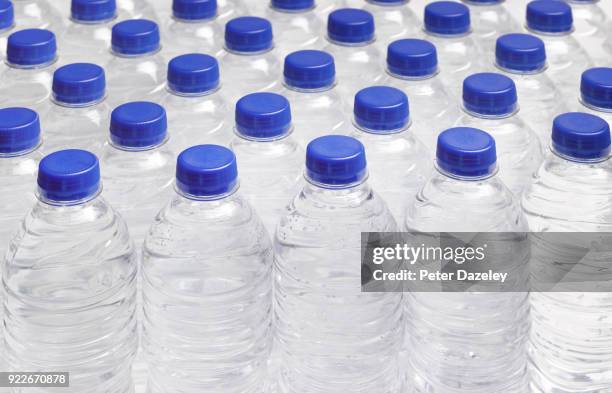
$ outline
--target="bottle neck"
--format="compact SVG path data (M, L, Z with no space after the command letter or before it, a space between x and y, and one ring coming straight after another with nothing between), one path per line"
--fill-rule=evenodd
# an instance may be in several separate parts
M337 205L345 205L348 203L355 204L359 204L371 197L372 190L367 180L367 176L358 182L352 184L340 186L333 186L321 184L314 181L306 176L306 180L303 193L308 199L317 201L322 204L330 206Z
M77 210L95 203L100 199L100 195L102 191L102 187L101 184L97 191L92 194L78 199L66 201L65 200L59 201L47 196L47 193L39 188L37 194L36 193L37 198L42 204L55 207L66 207L75 208L72 210Z

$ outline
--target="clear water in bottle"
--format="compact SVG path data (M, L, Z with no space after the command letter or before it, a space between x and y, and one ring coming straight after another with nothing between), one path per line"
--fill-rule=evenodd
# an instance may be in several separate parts
M7 0L2 0L0 3L0 58L3 59L6 53L8 37L15 30L14 11L13 5L11 1Z
M276 36L275 45L277 54L282 58L289 53L297 50L310 49L317 49L321 47L323 43L323 33L324 27L321 20L315 11L315 0L271 0L270 5L265 12L265 17L270 20L275 31L281 33Z
M273 253L269 237L260 219L238 188L237 169L235 155L226 148L215 145L199 145L188 149L179 156L177 164L176 194L157 216L145 241L143 270L144 326L143 340L149 365L149 393L174 391L187 392L212 391L226 393L261 392L264 384L265 367L272 340L272 275Z
M499 36L520 31L521 27L509 11L506 5L513 6L504 0L461 0L469 7L471 22L475 38L484 51L489 52L495 50L496 41Z
M353 129L352 136L359 140L364 144L367 154L369 173L369 181L387 203L397 222L402 222L407 202L411 200L429 176L431 169L431 159L425 146L416 138L413 126L410 122L410 114L408 97L400 90L392 87L382 86L374 86L362 90L355 95L354 108Z
M522 393L528 391L527 358L526 344L529 325L529 312L528 295L524 292L471 292L450 293L412 292L406 294L406 319L407 361L404 365L407 372L409 391L414 393L437 392L487 392ZM452 128L439 135L436 165L437 169L408 207L404 230L428 232L527 232L527 225L519 204L497 174L495 140L483 131L471 128ZM518 253L511 258L529 257Z
M600 67L586 70L581 76L580 99L577 103L577 110L583 112L591 113L600 117L607 121L612 128L612 68Z
M611 22L598 0L566 0L571 7L573 15L575 31L574 35L597 65L610 65L610 53L612 53L612 47L608 44L612 43L609 38L610 31L612 31L610 27Z
M317 138L308 145L306 163L306 183L290 205L288 214L280 220L275 239L275 310L276 336L280 354L280 392L317 392L401 392L398 360L399 346L402 335L402 293L362 293L359 263L361 256L361 232L397 231L396 223L383 200L373 191L367 180L365 149L359 141L347 136L332 135Z
M371 13L374 17L378 39L377 44L382 52L386 50L389 43L396 40L413 36L417 34L419 30L420 23L416 15L411 9L409 0L362 0L363 5L363 9Z
M48 29L59 35L63 32L64 26L64 21L61 14L52 4L50 0L12 0L14 8L15 21L18 29L26 29L31 28Z
M52 153L41 160L38 173L38 198L9 247L3 279L6 296L4 319L9 369L13 371L28 370L62 370L70 373L70 387L62 389L67 392L129 392L131 387L131 363L137 347L136 314L136 282L137 268L134 248L124 221L100 195L101 186L98 160L93 154L82 150L66 150ZM14 392L45 393L49 388L16 388Z
M283 96L272 93L253 93L240 99L236 105L234 136L230 146L237 157L238 166L241 174L241 193L251 202L270 234L274 233L279 220L286 212L286 207L297 191L299 182L302 178L302 170L304 158L304 151L294 137L294 130L291 119L291 108L288 100Z

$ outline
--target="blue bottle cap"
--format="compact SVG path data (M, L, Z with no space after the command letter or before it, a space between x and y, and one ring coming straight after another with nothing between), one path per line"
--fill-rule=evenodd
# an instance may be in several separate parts
M516 87L513 80L501 74L493 73L478 73L470 76L465 79L463 83L463 104L465 109L470 112L482 115L487 115L496 116L512 114L517 109L517 94Z
M38 178L37 180L40 196L47 200L58 202L76 202L90 197L98 193L100 189L100 172L98 159L95 155L87 151L72 149L70 150L63 150L52 153L43 158L39 165Z
M470 31L470 11L466 6L458 2L446 1L436 1L425 6L424 22L425 30L431 33L441 35L457 35L464 34Z
M56 37L51 31L42 29L25 29L13 33L8 37L7 44L7 63L19 66L33 66L42 65L54 61L56 57Z
M220 82L219 67L217 60L213 57L208 55L192 53L178 56L174 58L169 62L167 76L169 89L175 92L185 94L190 94L205 93L214 90L218 87Z
M122 55L139 55L151 53L157 51L160 47L160 34L158 26L155 22L144 19L134 19L123 21L115 24L112 29L111 48L114 53Z
M116 0L72 0L71 5L71 18L76 21L83 22L95 22L104 21L112 19L116 16Z
M215 17L217 13L217 0L173 0L172 7L174 17L178 19L192 21L209 19Z
M361 9L347 8L343 8L331 12L328 17L327 30L328 37L331 41L350 44L365 43L372 41L374 39L375 27L375 23L372 14L367 11Z
M365 149L362 143L356 139L348 136L336 135L327 135L315 139L310 142L307 147L306 160L306 175L309 180L324 186L328 186L332 188L340 188L360 182L367 176L367 170Z
M14 10L12 2L7 0L0 0L0 30L8 29L14 25Z
M315 50L300 50L287 55L284 62L284 78L286 85L300 89L320 89L332 86L335 81L335 65L334 58L326 52Z
M177 160L176 179L176 185L179 191L190 196L208 198L226 194L233 190L237 185L238 177L236 158L232 151L222 146L208 144L195 146L188 148L179 155Z
M52 88L54 101L61 104L78 105L90 104L100 101L105 95L105 76L104 69L98 65L87 63L73 63L61 67L54 71Z
M388 47L387 54L387 65L388 71L392 74L407 77L425 77L435 75L438 67L437 52L435 46L428 41L417 39L403 39L392 42Z
M273 33L271 23L265 19L257 17L246 16L232 19L225 25L225 45L228 50L239 52L257 52L267 50L271 48L273 44Z
M441 133L438 137L436 157L437 165L443 172L456 176L466 178L480 178L491 175L495 172L496 164L496 146L495 141L492 136L482 130L466 127L458 127L449 129Z
M409 107L408 98L405 93L398 89L386 86L373 86L361 90L355 95L354 104L354 119L357 126L363 129L383 133L400 130L406 127L409 121Z
M521 72L529 72L543 69L546 64L546 52L544 42L539 38L532 35L516 33L514 34L507 34L498 38L496 44L496 62L498 66L504 69Z
M38 114L34 111L30 109L18 107L0 109L0 153L13 155L17 153L28 152L38 146L40 142L40 123Z
M582 160L595 160L606 158L610 155L610 149L611 141L609 124L600 117L586 113L576 112L572 112L559 115L553 120L552 141L552 146L554 151L560 155L571 159Z
M602 67L597 68L592 68L582 73L581 80L581 97L584 104L591 107L607 109L612 109L612 68Z
M285 11L298 11L307 10L313 8L315 4L314 0L272 0L271 4L273 8Z
M262 92L250 94L243 97L237 102L235 110L235 117L236 129L239 134L247 138L260 139L276 139L281 136L285 135L291 130L291 110L289 101L284 97L278 94Z
M158 146L165 141L167 133L167 123L166 112L162 106L151 102L129 102L119 106L112 111L110 125L110 137L113 144L119 148L138 149L143 149L152 148Z
M568 32L572 30L573 26L573 19L571 7L566 2L558 0L536 0L528 3L526 15L527 25L529 29L537 32L554 33Z

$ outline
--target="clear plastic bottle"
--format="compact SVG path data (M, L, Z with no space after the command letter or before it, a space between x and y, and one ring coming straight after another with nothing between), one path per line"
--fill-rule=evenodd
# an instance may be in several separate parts
M174 391L187 392L213 391L220 393L232 393L261 392L264 384L266 361L270 351L272 336L272 275L273 251L269 237L260 219L238 189L236 161L234 154L226 148L215 145L199 145L188 149L179 155L177 165L176 194L157 216L145 240L143 275L144 307L144 329L143 340L149 364L149 393Z
M12 0L14 8L15 21L18 29L27 29L31 28L46 29L54 32L56 35L61 36L64 28L64 22L61 13L53 6L49 0Z
M353 131L351 135L363 143L367 153L370 182L387 203L397 222L402 222L407 202L412 200L431 172L431 159L426 148L415 136L414 129L410 122L410 115L408 97L401 90L386 86L374 86L362 90L355 95L354 108Z
M436 392L523 393L528 391L527 355L526 346L529 327L529 305L527 292L471 292L450 293L412 292L406 294L407 362L405 366L409 380L409 391L415 393ZM494 139L483 131L471 128L453 128L439 135L435 172L409 206L404 229L409 231L436 232L527 232L527 225L518 202L496 174L496 149Z
M75 63L60 67L55 72L53 77L52 100L49 110L43 114L44 134L45 143L42 150L46 153L68 148L87 149L97 154L106 140L110 110L105 100L105 76L104 69L96 65L88 63Z
M547 157L523 196L522 204L531 232L600 232L605 242L600 248L607 257L601 260L609 261L609 234L612 230L612 210L610 206L610 196L612 192L612 163L610 159L610 128L604 120L594 115L578 112L562 114L555 119L552 134L552 154ZM531 304L532 327L530 337L530 351L532 367L532 382L531 391L539 393L568 392L606 392L612 385L612 378L609 367L612 357L608 349L612 343L612 322L609 317L612 304L612 295L608 292L557 292L534 291L530 294ZM584 261L588 267L575 267L592 275L605 275L607 271L595 262L603 255L596 251L596 239L591 239L591 251ZM563 258L564 248L557 245L553 259ZM545 251L549 244L544 242Z
M345 112L345 104L336 82L336 75L334 58L327 52L312 50L305 50L292 53L285 58L284 65L284 89L280 92L291 102L293 123L295 128L295 138L305 147L311 140L324 135L342 133L348 133L349 126Z
M208 55L194 53L176 57L169 62L167 84L160 101L167 111L169 127L171 131L171 136L169 144L176 156L185 149L194 145L210 143L227 145L233 135L230 131L230 107L221 93L222 89L219 80L219 66L216 59Z
M8 0L1 0L0 3L0 56L4 59L3 57L6 53L8 37L14 30L15 26L14 15L14 10L12 2Z
M315 0L271 0L270 5L265 12L266 18L271 21L275 31L281 33L276 36L275 43L276 51L279 57L283 58L288 54L296 50L311 49L317 49L321 47L323 43L324 30L323 23L315 11Z
M160 52L160 32L157 24L151 20L139 19L121 21L112 27L111 50L112 57L105 67L109 70L107 85L108 85L109 101L115 105L121 104L130 101L147 99L163 86L166 75L166 63Z
M463 96L463 112L456 125L471 127L486 130L494 137L497 145L498 159L500 170L499 176L514 194L518 197L533 175L538 168L543 158L543 151L538 137L535 133L520 117L515 84L511 79L503 75L495 73L481 73L470 76L464 81Z
M609 65L610 61L610 53L612 53L611 41L609 37L611 30L610 25L611 21L607 16L604 10L599 4L603 4L598 0L565 0L571 6L573 15L575 31L574 36L580 43L597 65Z
M608 122L612 128L612 68L599 67L586 70L581 76L580 99L576 110L589 113L599 116Z
M498 39L496 47L496 57L495 64L497 71L505 75L513 80L517 89L521 115L524 120L539 136L542 146L546 149L550 144L550 131L553 119L558 115L567 111L567 106L564 96L548 76L548 71L545 46L543 41L534 36L526 34L507 34Z
M419 30L420 23L416 15L412 10L409 4L409 0L360 0L364 3L362 8L373 15L375 21L377 36L377 44L382 52L386 51L387 45L393 41L404 38L415 36Z
M426 146L430 153L435 152L437 137L439 133L455 124L460 114L456 100L447 89L440 77L436 48L428 41L417 39L402 39L394 42L389 45L387 53L387 76L382 80L382 84L398 88L408 95L410 104L411 132Z
M330 13L327 22L327 36L328 44L324 47L325 51L331 54L335 58L336 72L339 83L339 89L345 97L352 97L361 89L378 83L384 75L382 64L383 58L376 45L374 17L370 13L364 10L352 8L341 8Z
M396 223L383 200L372 189L367 181L366 154L363 145L349 136L331 135L317 138L308 145L306 163L306 183L290 205L289 211L279 224L275 239L275 317L277 340L280 352L280 392L343 393L369 392L384 393L401 391L398 358L399 348L402 338L402 293L362 293L359 263L361 256L361 232L397 231Z
M92 154L82 150L65 150L52 153L41 160L38 172L38 199L11 243L7 256L3 278L6 294L4 319L9 367L10 371L31 370L62 370L70 373L70 387L62 389L68 393L129 392L131 385L131 363L136 350L137 340L135 310L137 268L134 248L124 221L100 195L101 187L98 159ZM16 388L14 392L43 393L49 388Z
M116 0L118 10L119 18L122 19L147 19L157 21L158 17L154 7L151 1L145 0ZM156 0L152 1L156 3Z
M473 27L473 33L475 38L484 51L488 53L495 49L496 41L499 36L520 31L521 27L506 7L506 0L462 0L470 9L471 24Z
M287 206L297 191L302 175L304 151L294 137L291 119L291 108L288 100L283 96L272 93L254 93L241 98L236 105L236 114L235 135L230 146L236 155L241 176L241 191L253 206L261 218L270 234L274 234L279 218L285 214Z
M272 26L268 20L262 18L249 16L232 19L225 25L225 47L219 58L221 66L224 71L224 94L230 102L235 102L243 96L254 92L269 91L275 89L278 85L281 66L273 48L273 35Z
M23 106L33 108L42 113L48 106L48 101L51 95L52 81L57 59L56 52L56 36L48 30L34 29L25 29L14 33L9 36L5 62L5 66L0 75L0 106L4 107L11 106Z
M218 6L218 16L219 20L223 22L241 16L248 14L248 7L245 5L243 0L217 0Z

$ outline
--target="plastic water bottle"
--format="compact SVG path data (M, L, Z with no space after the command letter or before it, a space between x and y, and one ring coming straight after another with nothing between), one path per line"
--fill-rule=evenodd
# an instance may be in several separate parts
M499 176L515 195L519 196L523 189L529 182L532 175L538 168L542 160L542 148L537 135L520 117L515 84L511 79L501 74L491 73L479 73L466 78L463 87L463 113L456 124L488 131L496 140L500 172Z
M282 58L289 53L297 50L308 49L316 49L322 46L323 36L323 24L315 11L315 0L271 0L270 5L266 10L265 15L267 19L271 21L275 31L281 33L276 36L275 43L277 50L277 54Z
M409 391L417 393L432 392L487 392L522 393L528 391L526 343L529 325L527 292L471 292L448 293L410 292L406 297L407 368L409 379ZM527 225L518 202L497 175L495 140L483 131L471 128L454 128L439 134L436 165L437 169L408 208L404 230L426 232L527 232Z
M470 10L471 22L475 38L479 44L485 51L489 52L495 50L496 41L499 36L510 33L514 33L521 30L521 26L519 24L505 6L505 0L461 0L466 4Z
M230 117L230 108L221 93L219 78L219 67L216 59L208 55L194 53L176 57L169 62L166 88L160 101L167 111L171 137L169 143L173 152L177 155L185 149L192 146L205 143L228 144L233 134L229 131Z
M62 33L64 28L63 18L60 12L53 6L49 0L12 0L14 11L15 21L18 29L25 29L32 28L47 29L52 31L57 34Z
M581 75L580 99L577 110L587 112L599 116L608 122L612 126L612 68L599 67L587 70Z
M157 14L153 5L151 1L145 0L116 0L117 4L118 11L120 19L147 19L155 21L158 20ZM155 0L153 0L153 2L158 2Z
M40 163L38 173L38 199L9 247L3 278L7 297L4 303L7 352L10 371L31 370L62 370L70 373L70 388L64 388L64 392L129 392L131 384L130 370L137 343L135 308L137 267L134 248L125 223L100 195L101 187L98 159L90 152L79 150L64 150L47 155ZM16 392L44 393L48 388L16 388Z
M160 32L157 24L151 20L139 19L121 21L112 27L111 50L112 58L105 67L109 70L108 81L109 98L112 103L119 104L129 101L146 99L163 86L166 75L166 63L160 52Z
M99 66L88 63L75 63L59 67L53 75L52 100L49 110L43 115L44 133L45 143L43 147L45 152L51 152L63 149L71 148L91 150L95 153L99 152L106 139L110 110L105 100L105 70Z
M606 42L610 43L609 37L610 31L610 20L601 6L599 1L595 0L566 0L572 9L575 30L574 35L597 65L609 65L612 49Z
M523 197L522 204L532 232L601 232L607 242L602 249L609 250L609 234L603 232L612 232L612 210L609 203L609 197L612 190L612 163L610 159L610 128L604 120L594 115L583 113L567 113L556 117L552 130L552 154L547 157ZM612 323L609 312L612 298L609 292L552 292L532 291L531 296L531 306L532 328L530 336L530 350L532 366L532 392L568 392L607 391L612 384L609 365L612 361L612 356L607 349L612 341ZM605 269L594 264L585 272L595 275L607 274ZM563 246L555 248L556 258L563 254ZM591 248L591 256L602 254ZM585 261L596 262L587 256Z
M313 139L323 135L348 132L348 123L344 108L345 104L336 82L336 75L334 58L327 52L312 50L304 50L292 53L285 58L284 65L284 89L280 92L291 102L293 123L295 127L295 138L305 146Z
M219 20L224 22L229 20L229 19L248 14L248 8L242 0L217 0L218 6L218 16Z
M429 176L431 169L431 159L425 147L415 136L414 129L410 122L408 97L402 91L392 87L382 86L374 86L362 90L355 95L354 106L354 128L352 136L361 141L364 145L367 153L370 182L373 188L378 191L386 202L397 221L402 223L407 201L411 200Z
M581 72L592 66L592 62L586 51L582 48L574 36L572 9L566 2L558 0L536 0L528 3L526 15L528 30L541 39L546 45L548 68L547 73L566 97L575 97L579 85Z
M8 37L14 30L15 25L14 16L14 10L12 2L8 0L2 0L0 3L0 55L3 56L6 52Z
M242 98L236 103L235 124L235 135L230 146L236 155L241 176L241 192L250 201L261 218L270 234L274 234L277 223L286 211L286 207L297 191L302 175L304 152L294 137L291 119L291 108L288 100L283 96L272 93L253 93Z
M232 19L225 25L225 47L219 58L225 77L224 94L233 103L246 94L263 91L268 91L277 87L279 76L281 72L281 66L273 50L273 35L272 26L268 20L257 17L248 16Z
M328 43L323 50L334 56L340 91L347 97L353 97L355 93L363 88L373 85L380 81L384 73L382 67L382 56L375 43L375 23L372 14L362 9L349 8L337 9L329 14L327 25L327 37Z
M402 293L361 293L360 257L361 232L397 231L396 223L383 200L372 189L367 181L366 155L364 145L349 136L332 135L317 138L308 145L306 163L306 183L290 205L288 214L280 220L275 239L275 316L277 340L280 351L280 392L336 393L341 392L401 392L398 359L399 348L402 338Z
M145 241L144 266L144 333L143 338L149 365L149 391L153 393L173 391L191 392L202 391L213 391L221 393L261 392L264 383L265 367L272 340L272 275L273 253L269 237L258 216L238 190L237 168L234 154L226 148L215 145L199 145L188 149L179 155L177 163L176 194L157 216Z
M0 106L4 107L11 106L24 106L42 110L46 105L50 97L53 74L57 58L56 53L56 39L54 34L48 30L36 29L25 29L11 34L8 39L5 66L0 75Z
M436 48L428 41L417 39L404 39L393 42L389 45L387 53L387 75L382 83L399 89L408 95L410 102L411 133L424 143L430 152L434 153L438 134L456 123L459 116L459 111L455 99L447 89L440 77Z
M564 96L548 76L548 71L545 46L542 40L532 35L524 34L507 34L497 39L495 65L498 71L513 80L517 88L521 114L526 123L533 129L540 138L542 146L546 148L550 145L550 130L553 119L558 115L567 111L567 107Z
M363 9L371 13L374 17L378 38L378 42L381 51L385 51L388 44L396 40L418 34L420 23L416 15L412 10L409 4L409 0L362 0L363 4Z

